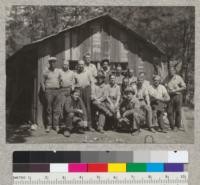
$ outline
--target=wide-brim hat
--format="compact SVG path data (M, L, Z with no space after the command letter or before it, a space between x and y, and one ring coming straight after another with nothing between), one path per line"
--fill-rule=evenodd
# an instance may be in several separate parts
M127 87L124 91L126 93L130 92L134 94L135 93L135 89L131 87Z
M105 76L102 72L98 72L96 77L97 79L100 78L105 78Z
M57 58L55 57L49 57L48 61L56 62L57 60Z

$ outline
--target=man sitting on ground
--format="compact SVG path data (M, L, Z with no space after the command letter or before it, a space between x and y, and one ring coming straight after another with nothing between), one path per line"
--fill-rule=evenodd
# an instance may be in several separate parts
M84 133L83 130L83 128L87 126L87 117L85 105L80 97L80 91L78 87L75 87L74 90L71 91L71 95L67 97L65 102L64 105L64 114L65 126L64 135L65 137L69 137L71 134L71 132L76 131L80 133Z
M112 113L107 109L105 105L106 97L107 86L104 82L105 77L103 73L102 72L98 72L96 77L97 81L92 87L92 93L91 95L92 103L94 110L95 114L99 114L98 115L94 115L98 117L97 126L99 128L97 128L100 133L104 133L103 129L105 124L106 118L106 116L112 116Z
M124 92L126 95L121 104L120 105L121 118L119 120L119 124L120 124L122 128L124 123L130 126L131 131L132 135L135 135L139 133L140 132L140 128L141 116L140 104L138 100L135 95L135 89L131 88L132 87L127 87Z

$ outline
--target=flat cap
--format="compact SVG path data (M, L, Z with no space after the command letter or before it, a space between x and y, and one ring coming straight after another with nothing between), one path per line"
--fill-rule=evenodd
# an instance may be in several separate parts
M49 57L48 61L57 61L57 58L55 57Z

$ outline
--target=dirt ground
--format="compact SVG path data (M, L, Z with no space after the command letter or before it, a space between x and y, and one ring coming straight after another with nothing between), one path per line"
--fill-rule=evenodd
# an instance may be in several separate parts
M153 136L154 143L159 144L190 144L194 143L194 110L187 107L183 107L183 131L174 132L169 129L168 133L159 133L161 132L152 133L145 129L142 129L139 135L133 136L129 133L123 132L107 131L103 134L96 132L85 132L85 134L72 134L68 139L61 134L57 134L54 130L47 134L42 126L35 131L30 131L30 125L24 124L20 126L7 124L7 143L27 143L31 144L52 143L109 143L117 143L136 144L140 144L145 143L145 137L147 137L147 142L150 143L151 141L151 136ZM168 127L168 125L165 126Z

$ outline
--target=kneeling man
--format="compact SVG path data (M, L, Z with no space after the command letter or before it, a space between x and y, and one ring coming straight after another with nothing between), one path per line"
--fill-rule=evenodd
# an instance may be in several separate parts
M77 87L75 87L74 90L71 91L71 95L67 97L65 102L64 105L64 115L65 125L64 136L69 137L72 131L76 131L80 133L84 133L83 130L83 128L87 126L87 117L85 105L80 97L80 89Z

